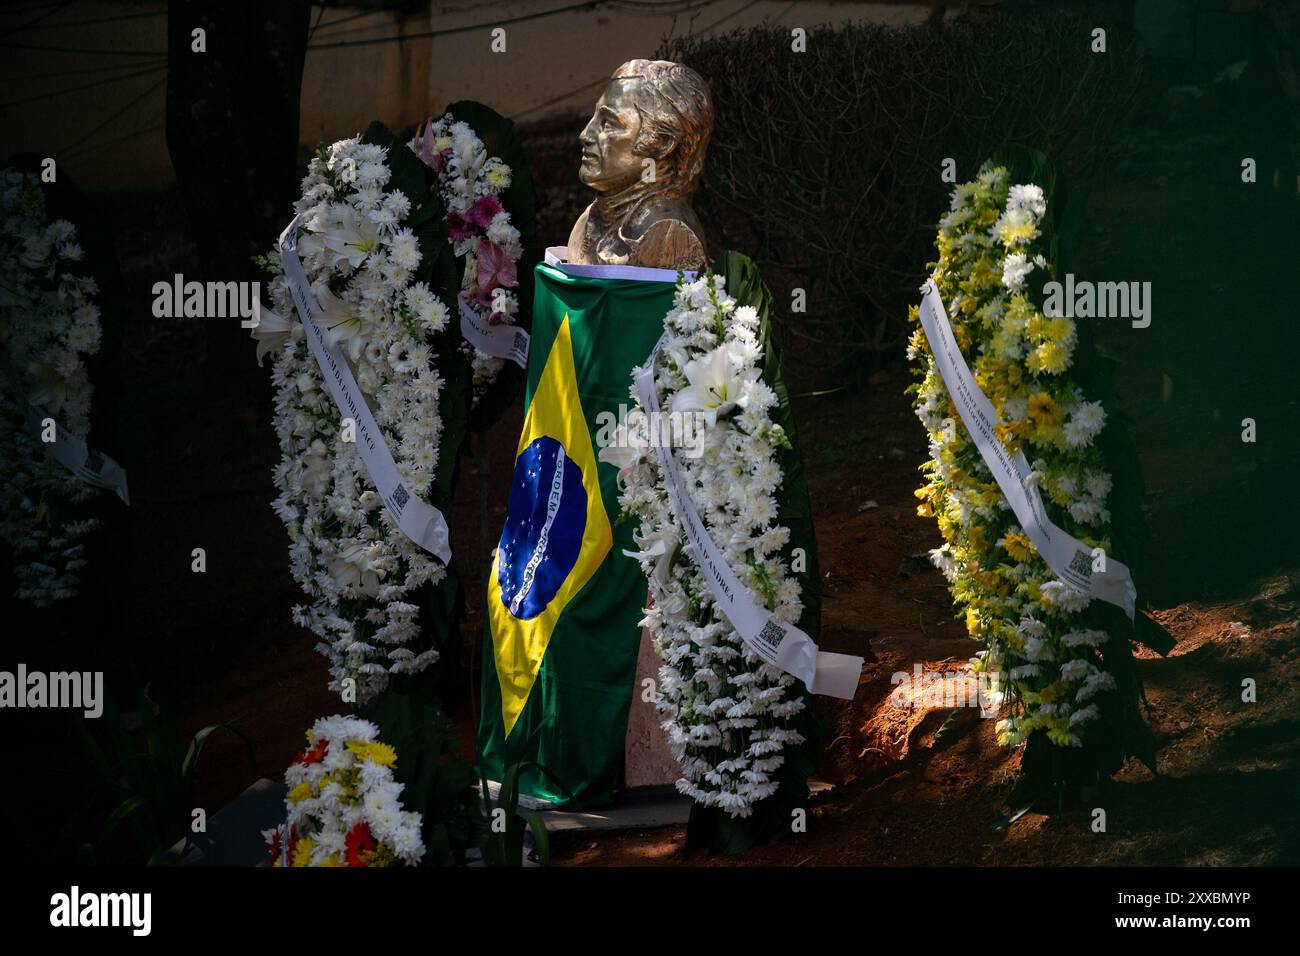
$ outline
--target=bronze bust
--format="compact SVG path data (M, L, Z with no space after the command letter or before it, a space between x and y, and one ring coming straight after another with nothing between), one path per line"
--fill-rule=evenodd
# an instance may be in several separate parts
M584 264L625 265L698 270L707 263L702 227L690 203L699 182L713 122L713 106L707 85L695 71L678 63L637 59L625 63L614 72L580 138L583 152L579 178L598 194L574 225L568 241L569 262Z

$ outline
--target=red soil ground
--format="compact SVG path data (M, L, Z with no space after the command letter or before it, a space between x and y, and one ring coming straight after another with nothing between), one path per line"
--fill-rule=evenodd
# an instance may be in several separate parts
M996 745L992 721L967 708L936 743L935 732L953 710L898 709L889 704L891 674L922 664L925 670L955 671L979 649L955 619L944 580L914 556L939 543L932 522L914 516L919 427L897 396L902 379L879 376L870 395L806 419L803 441L814 462L812 490L826 594L822 648L869 655L855 701L823 703L836 728L821 775L835 787L812 798L807 832L735 857L683 859L684 827L595 835L563 835L555 841L555 862L561 865L771 865L1268 864L1300 861L1294 795L1300 782L1297 707L1300 702L1300 574L1274 576L1245 589L1238 600L1181 603L1156 615L1180 643L1167 660L1143 651L1138 664L1151 706L1147 716L1161 750L1158 776L1132 761L1095 802L1107 811L1107 833L1093 833L1090 810L1024 815L1004 831L993 827L1006 816L1002 802L1018 768L1018 753ZM1249 676L1258 683L1259 703L1241 703L1241 680Z

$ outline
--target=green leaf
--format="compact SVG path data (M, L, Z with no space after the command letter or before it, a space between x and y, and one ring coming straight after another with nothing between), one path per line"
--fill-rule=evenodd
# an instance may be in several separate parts
M121 823L138 811L146 807L147 803L145 797L141 795L136 795L128 798L118 805L101 826L98 835L98 841L102 843L108 839Z
M250 768L257 767L252 742L245 734L229 724L208 725L193 736L185 756L180 765L180 777L187 785L191 783L198 759L211 735L217 731L224 731L233 735L243 743L248 757Z
M520 810L517 815L527 823L533 834L540 863L544 866L549 865L550 856L549 841L549 835L542 814L532 810Z
M1031 810L1033 805L1029 804L1021 808L995 824L992 829L997 832L1003 831L1007 829L1024 815Z

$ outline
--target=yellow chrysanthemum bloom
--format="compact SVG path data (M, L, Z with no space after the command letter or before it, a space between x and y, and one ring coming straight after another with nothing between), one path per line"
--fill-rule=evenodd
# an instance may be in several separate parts
M292 867L308 867L311 863L311 857L316 845L314 840L308 837L299 838L295 846L291 863Z
M292 803L297 803L310 798L313 796L313 790L309 781L304 781L290 790L288 794L288 800Z
M1069 495L1056 481L1048 482L1044 485L1050 500L1062 507L1068 507L1073 500L1073 496Z
M1049 374L1059 374L1068 366L1069 354L1063 347L1052 341L1048 341L1040 345L1028 358L1027 362L1032 370Z
M1003 547L1014 560L1021 562L1029 562L1034 556L1036 552L1032 543L1027 536L1019 532L1008 532L1002 540Z
M1032 438L1037 444L1046 446L1050 445L1059 447L1063 445L1064 433L1063 427L1058 424L1042 424L1033 429Z
M978 260L971 272L970 283L976 289L980 288L995 289L1000 287L1002 272L1000 264L993 259L985 257ZM977 300L972 302L972 306L976 308L980 304Z
M392 768L395 764L396 754L393 748L387 744L377 741L373 742L353 741L347 744L347 749L351 752L361 761L368 761L386 767Z
M1045 321L1044 336L1063 347L1073 341L1075 330L1074 321L1067 317L1062 316Z
M1004 221L998 230L998 239L1008 247L1030 242L1037 237L1038 232L1032 220L1027 218L1019 221Z
M1045 392L1037 392L1028 399L1028 415L1038 425L1052 425L1061 423L1065 413L1049 394Z
M368 867L388 867L396 864L397 859L390 848L385 844L380 842L375 849L366 855L366 862Z

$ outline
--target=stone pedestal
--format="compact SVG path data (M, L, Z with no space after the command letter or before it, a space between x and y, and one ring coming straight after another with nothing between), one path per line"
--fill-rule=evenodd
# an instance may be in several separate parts
M625 750L624 781L627 788L674 784L680 775L679 766L668 747L664 732L660 725L662 717L653 704L643 700L644 682L647 678L654 680L657 686L660 660L653 648L648 630L643 628L638 656L636 679L629 716Z

